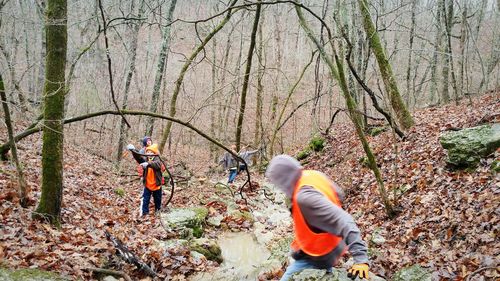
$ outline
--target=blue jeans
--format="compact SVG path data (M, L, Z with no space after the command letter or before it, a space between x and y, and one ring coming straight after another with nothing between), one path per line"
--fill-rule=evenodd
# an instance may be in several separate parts
M231 168L229 171L229 175L228 184L231 183L233 183L238 173L238 171L236 167L235 168ZM241 164L240 167L240 171L246 170L246 166L243 164Z
M280 281L287 281L293 274L301 271L305 269L325 269L316 267L313 262L307 259L302 259L300 260L296 260L291 264L288 266L285 272L281 278ZM332 268L330 268L325 270L327 270L327 272L332 272Z
M155 206L155 211L159 211L161 208L162 189L161 188L158 190L154 191L150 191L148 188L144 187L143 196L141 204L141 216L146 215L149 213L149 204L151 196L153 196L153 198Z

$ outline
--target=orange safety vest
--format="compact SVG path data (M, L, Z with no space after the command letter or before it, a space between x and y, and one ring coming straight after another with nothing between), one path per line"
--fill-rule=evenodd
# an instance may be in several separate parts
M292 199L292 215L294 223L294 231L295 235L294 240L291 245L292 250L296 251L301 250L311 256L322 256L332 251L342 240L342 238L328 233L315 233L309 228L297 203L297 194L302 187L309 186L320 192L334 204L341 207L341 204L336 192L333 188L333 184L325 175L320 172L311 170L304 170L295 187Z

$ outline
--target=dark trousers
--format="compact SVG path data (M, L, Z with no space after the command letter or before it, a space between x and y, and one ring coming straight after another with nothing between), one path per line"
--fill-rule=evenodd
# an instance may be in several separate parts
M162 189L160 188L159 190L153 191L149 190L148 188L144 187L143 196L141 206L141 215L147 215L149 212L149 204L151 196L153 196L154 203L155 207L155 211L159 211L161 208Z

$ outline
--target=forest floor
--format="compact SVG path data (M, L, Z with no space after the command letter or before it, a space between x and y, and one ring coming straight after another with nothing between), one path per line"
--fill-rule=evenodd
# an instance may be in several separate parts
M498 112L500 105L500 93L493 93L473 99L472 105L464 99L459 106L449 105L419 110L414 113L416 124L408 133L405 141L398 141L390 131L369 139L391 196L397 200L401 211L397 217L390 219L386 217L372 172L360 161L364 154L350 124L335 125L329 136L324 150L305 159L305 168L321 170L344 187L346 194L345 208L354 216L365 239L369 244L372 257L372 272L387 278L404 266L418 264L431 269L434 280L465 280L473 274L476 280L492 280L499 278L500 246L498 238L500 227L500 179L489 170L491 162L499 157L499 152L486 160L473 172L457 171L447 168L445 162L446 154L438 142L439 134L451 128L464 128L478 125L484 118ZM58 229L31 219L40 195L41 167L41 136L37 135L23 140L18 145L27 180L31 189L32 205L25 209L20 207L16 199L17 181L14 167L8 162L0 162L0 266L15 268L33 267L58 272L73 279L81 278L87 280L93 278L88 267L109 267L123 271L136 278L144 277L132 267L115 258L113 247L104 235L105 229L120 239L139 257L153 266L163 276L182 281L184 276L214 268L216 264L212 262L198 263L187 252L165 253L153 242L170 238L155 215L143 220L137 220L141 189L133 176L125 176L115 171L112 163L91 155L85 149L69 144L65 144L64 185L62 212L62 227ZM211 181L199 181L195 176L189 186L181 187L175 194L170 206L193 206L207 204L203 199L211 196L213 192ZM385 243L377 244L370 242L375 235L385 237ZM231 228L249 229L250 225L233 222ZM262 176L254 173L253 181L263 182ZM5 142L7 132L2 127L0 135ZM131 175L136 172L132 165L125 169ZM220 230L212 229L207 235L215 236ZM244 210L245 203L240 199L237 203ZM220 180L225 182L225 175L217 175ZM124 189L124 195L117 192L117 188ZM255 194L249 194L248 201L254 198ZM404 194L396 192L405 188Z

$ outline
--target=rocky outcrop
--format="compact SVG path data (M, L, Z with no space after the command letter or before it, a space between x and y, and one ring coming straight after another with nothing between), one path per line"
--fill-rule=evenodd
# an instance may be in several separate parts
M479 163L480 159L486 157L500 147L500 123L489 124L476 127L463 129L458 131L450 131L443 134L440 138L440 142L443 148L447 149L448 155L447 163L458 168L474 168Z

